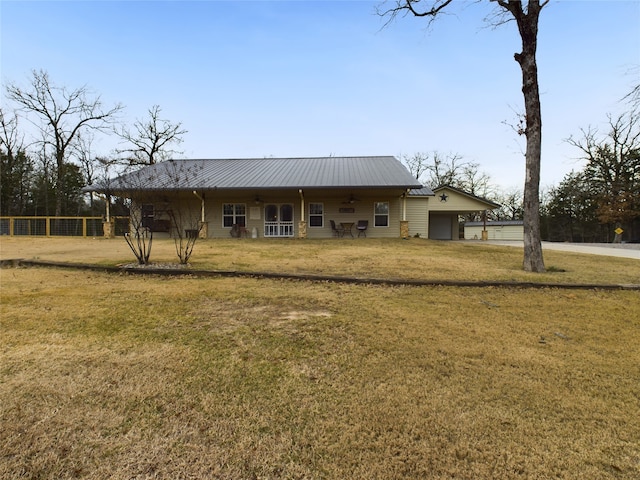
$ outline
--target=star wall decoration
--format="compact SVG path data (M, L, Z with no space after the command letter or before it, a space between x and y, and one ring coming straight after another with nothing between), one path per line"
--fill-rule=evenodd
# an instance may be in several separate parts
M444 193L440 195L440 201L442 202L446 202L448 199L448 195L445 194L447 193Z

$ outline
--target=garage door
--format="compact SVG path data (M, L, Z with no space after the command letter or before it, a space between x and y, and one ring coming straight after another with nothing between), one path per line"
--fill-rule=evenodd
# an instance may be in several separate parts
M439 240L452 240L452 217L447 215L431 215L429 225L429 238Z

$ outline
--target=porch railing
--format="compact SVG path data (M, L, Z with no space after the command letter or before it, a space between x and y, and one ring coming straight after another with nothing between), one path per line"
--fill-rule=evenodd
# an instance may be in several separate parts
M265 237L294 237L294 227L293 222L265 222L264 229L265 227L264 234Z
M17 236L65 236L84 237L103 236L103 217L59 217L37 216L25 216L23 217L13 216L0 217L0 235ZM129 222L127 217L112 217L115 221L115 236L124 234L128 229Z

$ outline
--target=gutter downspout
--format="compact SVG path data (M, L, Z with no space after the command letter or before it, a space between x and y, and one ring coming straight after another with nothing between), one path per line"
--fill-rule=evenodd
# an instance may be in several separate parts
M406 221L406 199L410 190L408 188L405 193L402 196L402 221Z
M301 221L304 221L305 217L304 202L304 194L302 189L299 189L299 193L301 200Z
M205 221L205 203L204 196L199 195L197 191L194 190L193 193L201 202L201 222L204 223Z

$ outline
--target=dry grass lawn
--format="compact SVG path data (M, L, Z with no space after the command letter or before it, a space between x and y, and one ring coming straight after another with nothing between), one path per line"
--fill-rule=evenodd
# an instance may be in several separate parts
M394 239L361 239L293 240L211 239L197 242L191 261L191 268L197 269L319 274L364 277L437 280L494 281L516 281L550 283L625 284L640 284L640 262L630 259L552 251L546 251L544 255L549 272L544 274L533 274L522 271L522 249L470 242L433 241L413 238L408 240ZM106 265L130 264L136 260L123 239L7 238L0 239L0 259L20 258ZM154 240L150 261L157 263L177 263L177 258L173 240Z
M592 478L597 479L640 479L640 293L636 291L426 287L391 287L241 278L144 277L42 268L0 269L0 478L63 479L67 478L374 479ZM458 278L531 278L518 271L520 252L498 247L469 247L414 240L407 242L334 242L273 242L266 247L256 242L207 241L197 245L192 267L302 272L307 271L396 277L448 275ZM132 261L122 241L84 240L65 245L56 239L34 239L24 243L2 240L2 258L27 258L112 264ZM546 262L568 271L545 275L556 281L591 281L589 263L624 283L632 283L633 271L624 266L633 261L562 254ZM171 245L158 243L157 261L173 261ZM395 251L405 248L418 258L408 263Z

